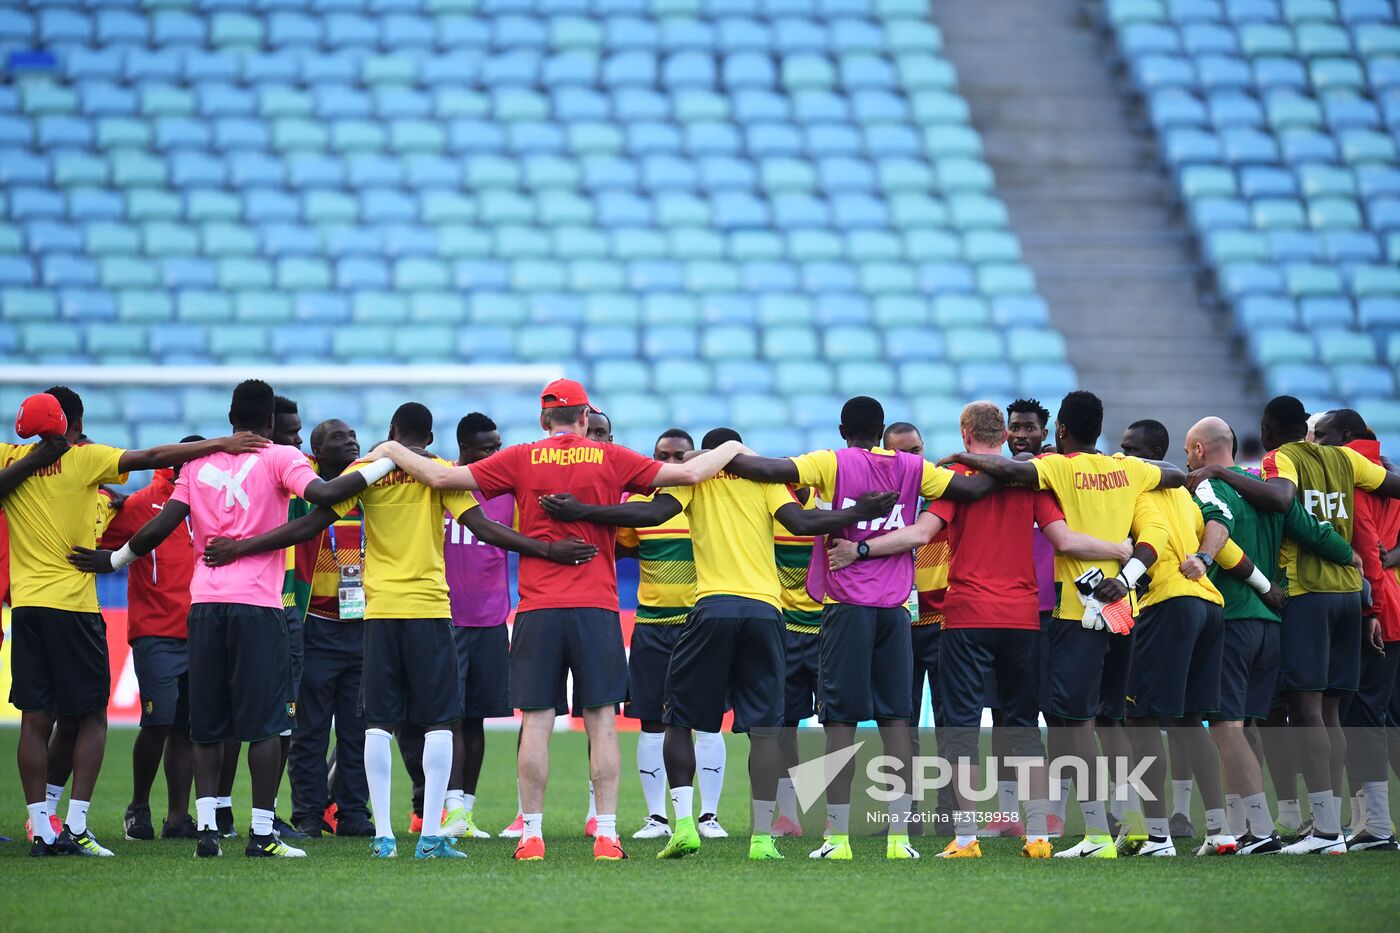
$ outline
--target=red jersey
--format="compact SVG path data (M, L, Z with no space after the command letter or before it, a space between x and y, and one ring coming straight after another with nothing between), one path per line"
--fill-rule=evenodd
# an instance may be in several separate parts
M1379 555L1378 544L1390 548L1394 547L1400 534L1400 501L1357 489L1355 495L1355 515L1352 544L1362 560L1362 572L1371 589L1372 605L1367 614L1376 616L1381 621L1382 639L1386 642L1400 641L1400 586L1394 573L1383 569ZM1380 466L1379 442L1366 440L1356 440L1346 445Z
M662 464L618 445L595 442L576 434L560 434L531 443L509 447L470 466L483 500L506 494L513 495L518 506L520 533L543 541L577 537L598 547L599 553L585 564L574 567L522 555L519 566L519 612L548 608L595 608L613 611L619 610L614 554L615 530L609 527L589 522L563 523L552 518L538 505L538 496L567 492L585 504L616 506L625 492L649 493Z
M1006 628L1039 630L1040 595L1033 554L1034 529L1065 519L1052 493L1020 487L1009 487L972 503L957 503L944 499L935 500L929 507L947 522L952 554L943 613L945 628ZM965 475L974 472L958 463L951 468Z
M187 620L190 604L190 585L194 570L194 546L187 523L183 523L150 553L131 563L128 568L128 641L147 636L187 639ZM172 470L156 470L151 484L128 497L107 528L99 545L108 549L121 547L147 522L162 510L174 491Z

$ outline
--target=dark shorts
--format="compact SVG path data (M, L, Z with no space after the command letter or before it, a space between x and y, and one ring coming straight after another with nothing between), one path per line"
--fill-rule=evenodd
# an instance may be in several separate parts
M481 627L462 626L453 628L458 667L458 677L462 687L462 718L479 719L512 716L509 695L509 635L505 624Z
M1129 718L1154 717L1158 718L1179 717L1185 714L1214 714L1220 709L1223 640L1222 607L1203 599L1185 596L1169 599L1142 611L1133 630L1132 657L1127 689Z
M683 625L673 651L667 677L664 722L706 732L719 732L726 709L732 704L734 712L732 731L738 733L760 728L778 728L784 723L785 629L778 609L762 601L732 596L711 596L700 599Z
M789 723L798 722L814 715L819 672L819 633L797 632L784 628L786 665L785 688L785 721Z
M172 637L147 636L138 638L131 642L132 661L141 699L141 726L171 726L183 732L189 731L188 685L188 646L186 640Z
M1225 620L1222 657L1219 718L1222 721L1263 720L1268 718L1278 680L1280 661L1280 625L1277 621L1257 619Z
M1356 690L1359 682L1362 638L1361 597L1359 593L1306 593L1288 598L1283 611L1280 646L1282 683L1285 691L1349 693Z
M304 667L304 620L299 610L294 607L284 609L288 638L290 658L290 667L293 689L293 697L298 695Z
M627 717L660 723L663 713L666 673L670 663L670 656L684 624L643 623L634 625L628 657L629 697L624 710Z
M1037 701L1042 712L1049 712L1050 662L1051 658L1050 639L1051 627L1054 621L1053 611L1041 611L1039 618L1040 623L1039 630L1036 673L1036 691Z
M1001 710L1003 724L1011 735L1013 752L1018 755L1036 755L1044 753L1039 747L1038 704L1034 678L1026 677L1024 672L1036 670L1039 629L989 628L945 628L941 637L940 668L945 728L947 757L976 757L983 709L988 698L983 693L989 675L997 688L990 707Z
M817 700L820 722L855 723L870 720L908 720L912 714L910 690L913 667L910 613L904 606L881 608L836 604L824 606L820 635L820 671Z
M1046 688L1046 713L1065 719L1082 721L1094 719L1103 713L1102 692L1105 687L1106 660L1110 650L1110 641L1119 642L1115 646L1120 652L1131 647L1128 638L1111 634L1104 630L1084 629L1078 619L1053 618L1050 623L1049 639L1050 655Z
M1133 651L1134 635L1114 635L1110 634L1103 660L1099 691L1100 699L1098 717L1121 721L1126 717L1128 685Z
M523 710L560 709L569 675L573 677L573 698L575 707L580 710L618 704L626 700L628 691L627 659L617 612L595 608L530 610L516 615L510 649L509 687L511 707Z
M23 712L48 712L69 716L106 708L110 692L110 677L105 622L100 613L74 612L43 607L15 607L11 613L11 704Z
M912 669L911 720L916 721L920 718L923 708L924 687L927 682L930 695L930 705L934 715L935 724L939 723L943 716L940 692L939 664L942 626L937 624L911 625Z
M283 609L227 603L203 603L192 605L188 619L189 712L191 739L204 745L230 738L251 742L274 737L293 727L295 701L291 692L290 655Z
M364 623L364 657L361 682L361 706L367 725L384 727L404 722L425 728L453 722L460 718L462 709L462 686L450 618L436 619L367 619Z

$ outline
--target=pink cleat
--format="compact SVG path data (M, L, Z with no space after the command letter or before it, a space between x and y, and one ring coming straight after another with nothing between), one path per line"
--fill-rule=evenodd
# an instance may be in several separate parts
M50 815L49 820L52 829L55 835L62 835L64 828L62 821L58 815ZM25 825L25 832L27 840L33 841L34 836L30 820L26 820Z
M803 836L803 830L800 824L786 816L780 816L773 824L771 834L774 837L787 837L798 838Z
M997 813L994 818L986 822L978 831L979 835L1021 838L1025 837L1025 828L1018 814L1014 818L1007 818L1007 814Z
M504 838L521 838L523 835L524 824L523 815L518 813L513 822L498 835Z
M596 836L597 828L597 817L587 817L585 824L585 834L587 838L593 838Z

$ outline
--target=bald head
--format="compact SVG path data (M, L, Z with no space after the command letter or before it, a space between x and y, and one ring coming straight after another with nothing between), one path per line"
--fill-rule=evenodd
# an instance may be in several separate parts
M1212 416L1200 420L1188 430L1185 441L1188 469L1196 469L1208 465L1232 466L1234 462L1235 437L1231 428L1223 419Z

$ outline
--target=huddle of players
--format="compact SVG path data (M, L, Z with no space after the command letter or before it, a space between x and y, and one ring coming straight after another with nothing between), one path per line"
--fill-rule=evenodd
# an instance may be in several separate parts
M844 449L770 461L749 454L729 430L705 437L706 454L677 462L685 452L660 443L654 460L585 439L591 407L581 386L561 379L542 394L543 440L454 465L412 452L432 444L431 415L415 404L396 412L389 442L333 479L334 456L318 476L292 448L261 448L274 426L272 390L252 382L236 389L230 422L243 433L200 445L117 453L116 463L77 477L91 493L118 468L202 458L194 477L182 472L168 503L116 553L89 550L78 528L73 563L84 570L108 570L146 555L188 518L195 549L204 553L190 582L189 731L195 743L198 833L201 856L218 854L217 793L227 740L247 741L254 783L249 855L302 856L272 831L281 742L297 699L281 590L284 550L303 541L329 544L330 586L311 586L337 612L338 629L360 615L364 764L374 805L374 854L397 852L389 821L390 732L403 723L422 729L423 832L416 855L461 858L450 839L477 833L463 788L480 772L480 718L523 709L519 859L543 858L541 802L554 712L565 706L566 674L588 731L596 793L595 857L625 857L616 839L617 768L612 706L629 696L608 524L633 529L645 584L686 563L641 541L685 513L696 575L694 605L682 622L638 629L656 650L633 655L632 709L650 729L664 721L663 758L676 816L674 829L654 802L657 784L648 790L649 825L638 835L667 835L663 858L698 851L691 729L714 735L732 705L735 731L748 732L754 818L750 857L781 858L773 844L781 774L796 752L781 746L781 727L813 712L824 724L829 752L852 743L855 723L876 719L887 751L906 764L912 752L909 724L925 676L939 670L934 693L947 756L973 769L986 679L1014 754L1042 755L1035 713L1042 707L1053 725L1050 749L1092 760L1095 720L1107 753L1131 695L1132 755L1156 757L1147 782L1164 785L1159 727L1189 715L1234 723L1268 716L1253 706L1233 720L1220 702L1222 656L1227 692L1272 697L1267 644L1281 640L1292 723L1303 727L1336 723L1341 697L1360 675L1360 584L1348 561L1354 488L1390 494L1397 481L1350 448L1299 444L1294 400L1274 400L1264 419L1265 483L1228 467L1214 418L1198 424L1186 442L1201 507L1179 488L1188 478L1172 468L1095 453L1103 409L1089 393L1072 393L1061 406L1055 446L1063 456L1024 461L997 457L1007 432L995 405L976 403L963 413L967 451L952 471L882 447L883 413L873 399L853 398L841 413ZM1253 823L1259 764L1230 728L1182 731L1207 806L1207 852L1278 849L1271 825ZM482 541L521 552L520 600L506 700L504 563L479 596L451 605L440 524L446 511ZM1256 590L1278 599L1267 572L1277 567L1284 521L1240 553L1226 538L1270 520L1216 503L1223 493L1288 519L1282 557L1293 596L1281 627L1220 621L1230 603L1213 584L1228 566L1251 582L1235 592L1248 599ZM1142 826L1125 818L1119 846L1109 837L1105 802L1083 798L1087 838L1061 855L1112 857L1120 850L1173 855L1161 793L1144 807ZM1340 851L1329 767L1337 765L1326 730L1304 727L1302 757L1315 831L1288 851ZM72 803L60 840L52 837L46 806L25 779L37 855L65 847L102 854ZM828 787L828 835L813 858L848 859L851 767ZM1053 821L1043 769L1032 772L1025 855L1045 858ZM354 748L352 694L331 688L314 756L324 776L325 731L336 717L339 761ZM6 455L0 494L24 488L54 463L56 443ZM69 648L91 619L63 619L37 634L18 612L14 634L19 648ZM33 729L22 729L21 765L53 713L93 717L49 696L22 704L18 660L15 699ZM1114 602L1148 579L1134 636L1110 635L1093 605ZM913 627L907 609L919 546L921 572L947 553L947 586L920 593L921 622L926 614L943 624ZM1220 801L1219 761L1209 740L1226 756L1226 783L1241 792L1249 832L1231 834ZM912 799L892 802L886 855L909 859ZM981 855L970 801L960 801L947 857ZM1058 602L1046 615L1032 555L1052 538ZM1125 454L1166 455L1165 430L1141 421L1125 435ZM319 427L313 453L357 454L352 431L337 421ZM1369 822L1357 834L1382 844L1381 784L1361 778ZM820 533L845 542L808 566L783 549L807 553ZM1333 531L1289 505L1296 499L1330 514ZM790 490L801 487L842 508L813 509ZM283 525L292 495L317 508ZM331 609L309 614L307 648ZM1030 446L1024 406L1013 445ZM775 829L795 830L795 809Z

